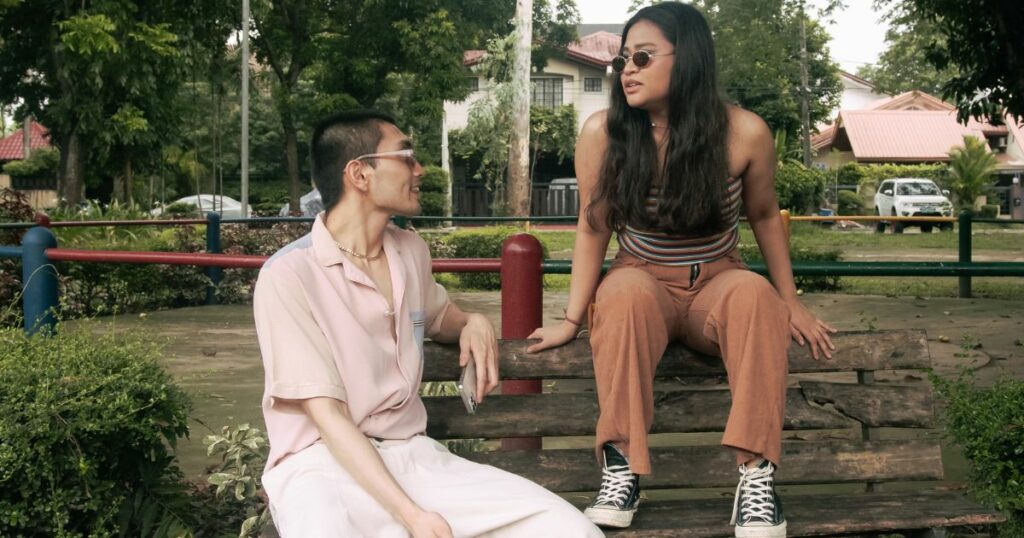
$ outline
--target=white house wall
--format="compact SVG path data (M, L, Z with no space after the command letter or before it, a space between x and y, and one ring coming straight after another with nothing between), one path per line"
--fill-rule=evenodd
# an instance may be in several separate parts
M608 107L612 77L605 70L561 59L551 59L542 73L533 73L532 77L557 77L563 79L563 105L574 105L577 112L577 125L579 129L587 118L594 113ZM487 80L478 76L480 90L472 93L463 102L451 102L447 100L444 104L449 130L461 129L467 125L471 106L480 99L487 95L490 86ZM585 92L584 79L589 77L602 78L602 87L600 92Z

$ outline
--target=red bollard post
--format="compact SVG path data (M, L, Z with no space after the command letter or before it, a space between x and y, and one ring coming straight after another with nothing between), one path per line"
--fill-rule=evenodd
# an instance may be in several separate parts
M542 246L535 236L523 233L510 236L504 243L501 258L501 335L503 339L524 339L542 324L543 285ZM502 395L531 394L541 393L541 380L510 380L502 381ZM541 438L528 437L526 438L502 438L502 450L541 449Z
M51 223L49 216L44 212L36 212L33 219L38 226L45 228L49 228Z

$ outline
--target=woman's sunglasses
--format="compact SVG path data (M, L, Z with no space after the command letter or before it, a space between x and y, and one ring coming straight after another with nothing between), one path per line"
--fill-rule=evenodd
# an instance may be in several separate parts
M622 55L614 57L611 62L612 69L617 73L622 73L630 60L638 68L645 68L650 62L652 57L659 56L671 56L675 53L655 54L645 50L637 50L630 56Z

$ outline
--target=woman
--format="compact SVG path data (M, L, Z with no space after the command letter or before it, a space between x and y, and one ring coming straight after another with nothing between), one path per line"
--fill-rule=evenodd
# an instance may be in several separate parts
M669 341L680 341L691 349L723 357L733 401L722 444L735 450L740 475L733 516L737 536L785 536L785 520L773 486L773 473L779 463L787 371L787 349L790 338L810 346L813 356L830 356L832 327L814 317L797 299L785 234L774 190L775 155L771 131L758 115L724 103L718 88L711 32L701 14L690 5L668 2L640 9L625 25L622 54L611 62L619 81L613 85L610 108L587 119L577 143L575 160L581 201L569 298L563 323L539 329L530 337L542 340L527 350L533 352L564 344L573 339L588 315L601 414L597 426L597 451L603 458L602 490L585 512L598 525L626 528L631 522L639 500L639 475L651 473L647 439L653 416L652 376ZM753 230L774 284L745 268L736 250L741 206ZM600 270L613 230L621 247L610 271L599 284Z

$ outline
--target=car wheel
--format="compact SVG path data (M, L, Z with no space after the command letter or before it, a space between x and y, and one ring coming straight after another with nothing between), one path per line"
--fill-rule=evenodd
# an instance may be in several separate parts
M886 223L881 220L877 220L875 226L875 233L884 233L886 228ZM881 215L880 210L876 205L875 210L875 215L880 217Z
M897 221L893 221L893 233L901 234L904 231L905 225L903 222ZM892 217L897 217L895 209L893 209Z
M933 224L922 224L920 228L922 233L932 233L933 228Z

